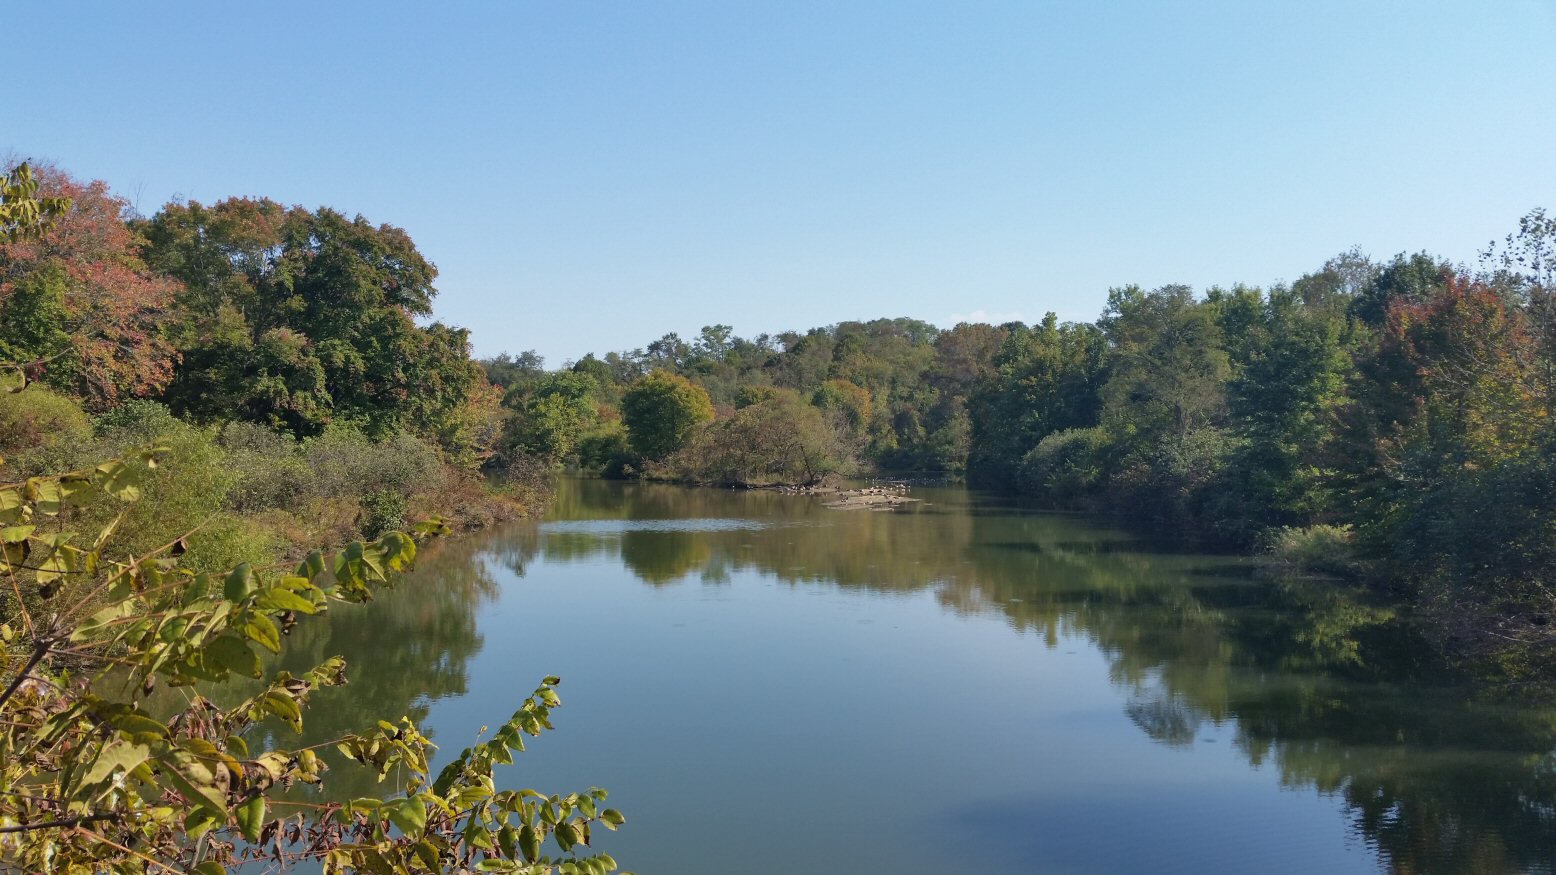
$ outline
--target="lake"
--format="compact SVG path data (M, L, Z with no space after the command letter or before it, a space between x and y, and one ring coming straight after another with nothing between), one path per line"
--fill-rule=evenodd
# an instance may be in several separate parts
M560 792L604 786L629 820L619 833L596 832L596 845L640 875L720 873L1369 873L1551 872L1556 842L1556 709L1457 682L1397 611L1324 581L1275 580L1236 556L1206 554L1092 517L1039 512L958 488L915 488L919 502L890 513L828 511L813 497L566 479L547 518L440 544L386 597L300 624L281 663L296 670L335 653L347 657L352 683L317 695L308 718L313 739L405 714L420 718L447 755L471 743L482 724L498 725L545 674L562 676L556 726L498 777L504 785ZM359 771L338 767L326 782L332 796L381 795Z

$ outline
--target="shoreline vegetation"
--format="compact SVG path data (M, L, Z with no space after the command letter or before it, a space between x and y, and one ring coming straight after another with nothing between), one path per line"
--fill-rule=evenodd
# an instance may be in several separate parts
M17 391L0 403L0 452L9 480L60 471L140 445L168 442L180 462L149 481L141 525L129 520L120 534L139 549L199 526L185 561L196 567L275 561L438 514L459 529L543 508L547 473L567 466L593 474L725 487L817 487L838 478L902 471L929 472L1054 508L1114 514L1269 557L1273 564L1385 585L1436 619L1451 647L1518 652L1527 664L1554 647L1556 486L1556 221L1535 209L1470 265L1421 252L1378 261L1352 249L1291 282L1266 286L1114 288L1095 322L932 325L903 317L744 337L712 324L690 342L670 333L638 349L586 355L552 370L533 352L474 360L466 330L431 320L437 270L402 229L324 207L311 209L257 197L169 204L146 217L106 186L45 165L32 180L48 229L10 237L0 250L0 355Z
M1427 617L1447 650L1497 660L1514 676L1531 672L1556 650L1556 500L1556 221L1537 208L1467 264L1420 251L1378 261L1356 250L1343 252L1290 282L1270 285L1115 287L1095 322L967 324L942 329L911 318L880 319L744 338L725 325L709 325L692 341L670 333L639 349L587 355L552 371L533 352L484 360L481 365L513 414L504 429L506 447L593 473L721 487L811 487L832 477L926 470L1056 509L1110 514L1264 557L1271 566L1347 579L1386 590Z

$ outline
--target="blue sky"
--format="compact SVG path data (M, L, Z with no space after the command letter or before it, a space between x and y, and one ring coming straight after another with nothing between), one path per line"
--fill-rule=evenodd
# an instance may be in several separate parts
M665 333L725 322L743 336L879 316L911 316L947 326L962 317L1095 319L1109 286L1289 281L1354 244L1378 258L1419 249L1466 261L1534 206L1556 207L1556 0L1433 2L713 2L267 3L17 2L7 3L9 88L0 93L0 150L55 161L79 176L103 178L149 213L174 195L207 202L238 194L339 209L404 227L440 269L438 318L471 329L477 355L536 348L554 365L589 352L642 346Z

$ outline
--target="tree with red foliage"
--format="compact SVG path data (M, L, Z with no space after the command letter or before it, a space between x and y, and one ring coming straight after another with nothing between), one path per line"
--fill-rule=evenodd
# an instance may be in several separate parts
M1390 306L1375 352L1362 363L1356 401L1347 412L1345 484L1353 503L1349 511L1365 549L1393 575L1421 586L1448 612L1463 614L1499 604L1526 602L1555 567L1547 534L1556 523L1550 455L1553 434L1537 371L1537 344L1522 309L1489 286L1450 275L1441 293L1424 302L1397 301Z
M1491 460L1526 448L1543 415L1534 375L1535 346L1523 313L1486 285L1451 276L1443 293L1426 303L1397 302L1390 308L1375 358L1368 369L1374 378L1372 393L1381 439L1389 442L1429 440L1439 452L1463 460Z
M177 354L160 329L179 289L178 281L152 273L137 255L137 238L123 219L128 203L110 192L105 182L82 183L54 167L36 168L41 196L66 200L70 203L41 234L0 243L0 357L29 366L32 376L78 395L90 408L105 409L127 398L154 395L170 380Z

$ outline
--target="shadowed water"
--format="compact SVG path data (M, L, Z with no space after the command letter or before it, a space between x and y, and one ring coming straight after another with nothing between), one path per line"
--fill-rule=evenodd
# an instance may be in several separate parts
M350 661L352 683L316 696L308 736L319 739L402 712L422 719L449 754L468 744L482 724L500 723L543 674L563 676L556 732L534 741L502 782L556 791L606 786L629 824L596 842L638 873L1138 873L1550 873L1556 848L1556 710L1460 684L1390 606L1365 603L1331 584L1260 578L1239 558L1198 554L1084 517L1028 512L957 489L916 489L925 501L894 513L834 512L805 497L567 479L548 519L442 545L391 595L298 627L283 663L296 670L336 653ZM331 796L379 795L370 778L341 767L330 774Z

